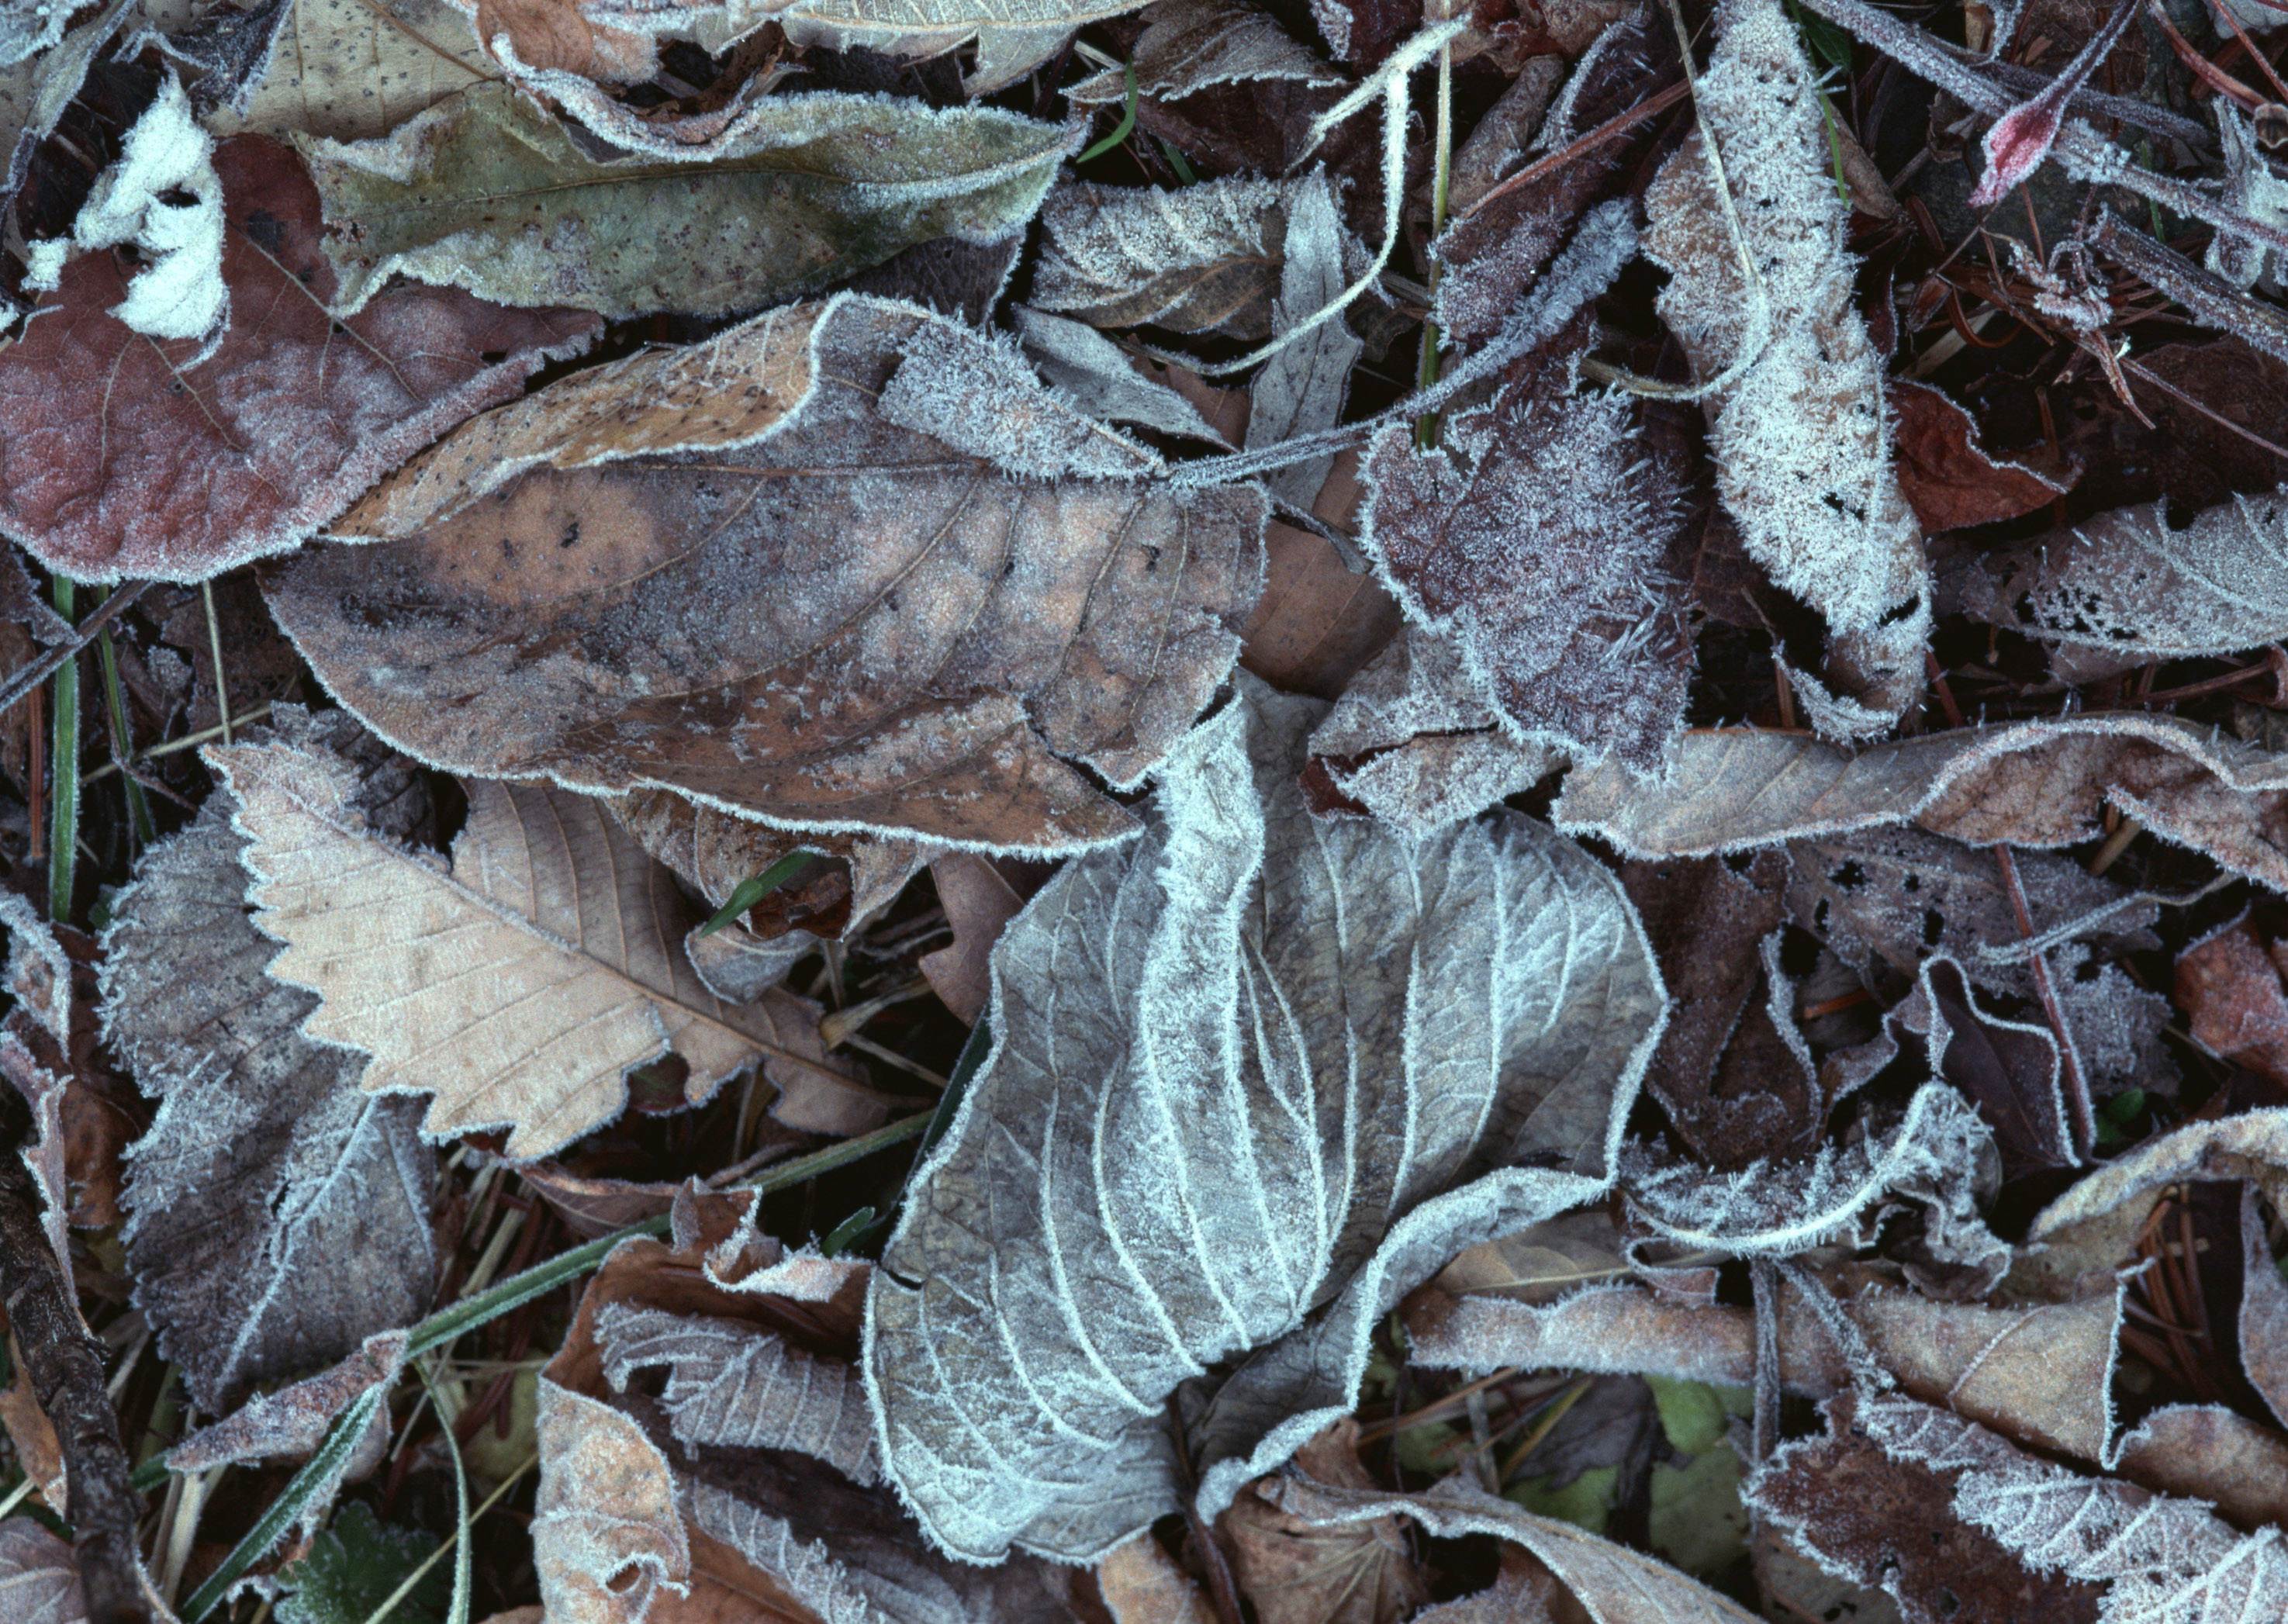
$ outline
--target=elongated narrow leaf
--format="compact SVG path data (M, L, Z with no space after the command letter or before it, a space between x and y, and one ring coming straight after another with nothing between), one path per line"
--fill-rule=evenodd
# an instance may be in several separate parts
M1511 816L1410 844L1363 820L1315 820L1295 784L1322 702L1279 696L1243 677L1239 699L1172 757L1142 841L1068 866L1011 925L994 955L993 1051L941 1146L919 1172L868 1298L867 1374L885 1469L938 1542L967 1559L994 1561L1013 1543L1069 1560L1092 1559L1177 1503L1162 1406L1177 1385L1224 1359L1249 1356L1193 1430L1207 1515L1350 1406L1375 1318L1462 1247L1552 1214L1606 1187L1617 1131L1664 1015L1664 997L1642 932L1612 875L1538 823Z
M948 235L981 242L1006 238L1030 220L1072 139L1064 129L991 108L932 109L921 103L825 91L769 97L749 112L739 138L703 165L655 158L603 162L590 157L551 115L510 88L494 83L452 99L375 142L305 142L324 203L342 306L357 310L396 272L514 305L565 304L621 318L662 310L717 316L768 305L871 266L917 243Z

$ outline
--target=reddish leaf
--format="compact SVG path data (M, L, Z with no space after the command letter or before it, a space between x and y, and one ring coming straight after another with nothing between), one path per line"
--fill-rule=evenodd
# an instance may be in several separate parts
M343 324L327 313L335 277L320 250L320 198L290 150L262 137L239 137L217 151L229 229L223 271L231 289L231 329L214 356L195 366L196 344L162 344L133 332L107 313L122 299L130 268L109 254L75 258L12 346L0 349L0 529L50 566L85 581L138 575L193 582L296 545L391 468L465 417L520 393L523 379L545 361L582 351L601 324L586 312L504 309L451 289L401 282Z
M2040 509L2069 488L2037 470L1993 457L1981 448L1976 424L1962 408L1934 387L1902 380L1890 385L1890 399L1895 416L1896 468L1908 501L1926 530L1934 534L2017 517Z

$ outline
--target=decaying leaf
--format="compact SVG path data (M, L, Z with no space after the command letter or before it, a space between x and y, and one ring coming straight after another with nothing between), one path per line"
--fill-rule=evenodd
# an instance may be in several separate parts
M251 136L227 142L214 154L226 225L221 271L236 315L211 357L134 332L111 312L128 293L128 270L113 253L74 257L21 336L0 350L0 530L48 566L82 580L111 581L128 575L195 581L299 543L383 473L465 416L520 392L523 378L547 360L579 353L598 328L592 317L568 310L505 311L456 291L401 286L383 290L355 317L338 324L329 312L335 278L318 250L319 199L292 154L273 142Z
M1554 1519L1535 1515L1467 1485L1460 1474L1416 1495L1322 1483L1291 1472L1272 1485L1275 1502L1305 1522L1323 1526L1395 1516L1408 1517L1441 1539L1485 1533L1521 1547L1547 1568L1592 1624L1748 1624L1755 1618L1736 1603L1654 1558Z
M1427 1585L1395 1517L1365 1517L1327 1527L1285 1510L1279 1502L1281 1479L1275 1476L1243 1490L1219 1520L1219 1529L1231 1545L1235 1576L1252 1603L1260 1624L1394 1624L1412 1618L1428 1599ZM1293 1469L1315 1482L1352 1491L1372 1492L1377 1485L1357 1458L1356 1421L1347 1419L1297 1450Z
M1386 581L1416 624L1452 642L1473 681L1513 738L1547 744L1591 761L1609 754L1641 771L1662 764L1680 726L1692 654L1676 589L1662 578L1662 559L1680 518L1672 483L1640 441L1625 399L1577 391L1574 357L1561 353L1513 372L1489 405L1458 414L1442 426L1438 449L1418 451L1412 424L1395 424L1378 434L1365 463L1369 495L1366 540Z
M320 994L303 1026L313 1038L372 1055L359 1084L369 1093L423 1091L434 1095L422 1124L433 1136L507 1123L509 1154L523 1160L545 1155L618 1114L626 1101L626 1072L672 1052L687 1066L687 1096L694 1104L754 1062L783 1078L792 1066L830 1079L846 1074L827 1061L817 1038L815 1008L781 990L749 1005L729 1006L703 986L680 948L697 912L595 799L536 785L472 784L469 820L455 842L452 867L394 839L363 815L350 764L317 742L212 746L211 758L238 799L257 926L286 947L269 965L272 977Z
M136 1302L203 1409L226 1412L255 1384L314 1370L350 1354L369 1335L409 1323L426 1308L437 1271L430 1215L436 1158L420 1137L414 1102L369 1096L359 1088L364 1058L303 1035L317 999L265 973L278 947L248 919L234 797L218 790L190 828L146 855L104 935L104 1034L160 1108L149 1131L129 1153L124 1245L137 1279ZM288 706L273 713L282 747L338 752L346 767L346 796L378 835L412 838L430 817L418 775L337 712L311 717Z
M1159 0L1148 7L1130 59L1139 94L1160 101L1172 101L1217 85L1264 81L1290 81L1314 87L1340 83L1340 75L1282 28L1271 13L1247 0ZM1109 68L1065 91L1068 99L1082 105L1119 104L1126 96L1126 75L1119 68Z
M1015 312L1026 353L1045 380L1064 391L1084 411L1107 421L1130 423L1216 443L1226 443L1190 402L1170 387L1141 374L1124 350L1092 326L1022 305Z
M972 852L956 852L932 862L933 879L954 938L952 944L921 956L919 966L941 1000L956 1016L973 1026L990 1000L989 954L1001 931L1022 907L1024 899L990 860Z
M282 138L299 134L351 140L377 137L448 97L495 75L465 16L442 0L287 0L288 12L262 75L242 108L223 107L210 119L221 135L251 132Z
M1647 194L1646 254L1672 275L1658 306L1704 383L1716 384L1711 438L1720 493L1748 549L1777 584L1816 610L1828 624L1827 678L1837 693L1823 727L1855 737L1883 730L1920 690L1931 612L1921 532L1894 472L1881 353L1872 345L1854 300L1855 264L1842 246L1848 210L1831 178L1823 104L1794 23L1778 0L1728 0L1710 64L1695 88L1704 130L1712 131L1734 197L1719 197L1703 133L1696 132L1664 167Z
M2174 1000L2188 1014L2191 1036L2206 1049L2272 1078L2288 1079L2288 990L2278 958L2279 944L2267 943L2248 921L2243 918L2192 945L2179 958L2175 970Z
M2262 496L2239 496L2179 523L2159 502L2117 510L2035 543L1982 557L1959 588L1965 611L2046 641L2144 661L2223 654L2263 646L2288 634L2288 487Z
M2138 820L2155 833L2278 891L2288 887L2288 760L2172 717L2120 712L1929 733L1850 752L1814 738L1743 729L1687 732L1667 779L1646 781L1613 762L1570 774L1552 817L1561 829L1603 837L1628 854L1647 858L1708 854L1912 822L1966 844L2058 847L2087 837L2106 805Z
M588 791L659 787L783 828L860 831L1002 851L1067 851L1124 836L1136 822L1065 758L1133 786L1183 732L1231 669L1238 624L1260 586L1262 499L1246 489L1180 493L1150 479L1156 459L1061 403L1005 349L907 306L850 297L766 316L689 350L653 353L582 374L476 423L386 482L336 528L391 544L306 555L269 583L271 607L331 690L381 733L425 760L491 777L544 778Z
M1267 338L1273 331L1273 304L1279 292L1290 216L1305 181L1280 182L1231 176L1175 190L1073 183L1053 192L1042 210L1046 239L1036 270L1035 305L1100 327L1158 326L1180 333L1215 333L1246 340Z
M1887 393L1895 421L1897 474L1903 489L1924 529L1934 533L1998 521L2037 511L2062 495L2067 487L2039 471L1990 456L1981 448L1975 423L1961 407L1933 386L1895 379Z
M1142 842L1069 864L1010 926L994 956L993 1050L939 1150L920 1168L870 1294L867 1370L886 1470L938 1543L973 1560L994 1560L1013 1542L1069 1559L1094 1558L1178 1502L1160 1406L1179 1383L1218 1360L1254 1351L1193 1430L1206 1516L1349 1406L1374 1319L1461 1246L1561 1210L1603 1188L1618 1127L1662 1020L1664 999L1639 927L1610 875L1540 826L1513 816L1410 844L1358 820L1315 823L1294 781L1322 705L1241 681L1239 700L1172 755Z
M589 156L552 115L505 85L481 85L371 142L305 141L329 225L325 250L340 279L337 304L357 311L396 273L513 304L573 305L619 319L665 309L714 316L756 309L873 265L910 246L945 235L981 242L1006 238L1030 220L1071 141L1066 130L989 107L933 110L918 102L822 91L766 97L742 121L738 137L700 164L650 157L603 161Z
M2280 1192L2288 1171L2288 1108L2262 1107L2224 1118L2197 1121L2152 1137L2084 1177L2038 1214L2028 1232L2029 1241L2044 1242L2112 1213L2146 1192L2184 1180L2252 1180L2273 1194Z
M0 1523L0 1606L15 1624L89 1624L86 1607L73 1549L28 1517L15 1517Z
M1199 1588L1154 1539L1146 1534L1116 1548L1097 1563L1095 1572L1100 1594L1116 1624L1218 1624L1214 1612Z

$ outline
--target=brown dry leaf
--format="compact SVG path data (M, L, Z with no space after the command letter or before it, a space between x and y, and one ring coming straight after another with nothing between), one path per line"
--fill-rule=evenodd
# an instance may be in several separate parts
M58 1435L33 1390L30 1373L11 1333L6 1347L12 1362L12 1379L0 1391L0 1430L4 1430L19 1468L36 1486L50 1509L68 1507L68 1475ZM0 1533L23 1524L0 1521ZM0 1583L0 1596L5 1594L4 1583Z
M1453 415L1442 426L1437 449L1420 451L1413 424L1393 424L1376 436L1367 457L1366 548L1416 628L1452 643L1474 691L1514 740L1564 750L1585 762L1611 755L1640 772L1661 766L1681 725L1693 658L1679 590L1660 567L1682 516L1668 466L1648 451L1625 396L1578 389L1578 326L1553 343L1550 353L1512 368L1490 403Z
M1274 1477L1243 1490L1217 1524L1229 1547L1235 1576L1261 1624L1394 1624L1411 1616L1430 1599L1427 1583L1396 1517L1378 1517L1322 1526L1286 1510L1278 1501L1279 1479ZM1377 1486L1358 1459L1356 1419L1346 1418L1297 1451L1293 1470L1316 1482L1341 1489L1371 1493Z
M453 0L457 10L473 10L472 24L476 36L491 58L528 71L566 74L593 81L633 84L650 78L659 70L658 42L650 36L596 25L575 5L560 0Z
M2288 1190L2288 1108L2265 1106L2223 1118L2198 1120L2147 1140L2085 1176L2038 1213L2027 1232L2029 1243L2045 1243L2109 1216L2150 1192L2177 1182L2247 1179L2255 1183L2277 1204Z
M985 1009L990 994L989 955L1004 927L1023 907L1024 899L990 860L972 852L954 852L931 861L932 876L954 938L952 944L922 955L918 965L941 1000L957 1018L973 1026Z
M2175 964L2174 999L2188 1016L2190 1034L2204 1047L2276 1081L2288 1081L2288 987L2284 987L2284 959L2288 959L2279 944L2267 944L2248 920L2242 918L2184 950Z
M1437 1538L1486 1534L1521 1547L1547 1567L1592 1624L1752 1624L1753 1614L1657 1560L1560 1521L1538 1516L1469 1485L1458 1475L1417 1495L1319 1482L1291 1471L1265 1484L1266 1497L1307 1525L1329 1528L1404 1516Z
M2238 1341L2243 1369L2276 1421L2288 1427L2288 1283L2274 1256L2264 1216L2254 1186L2244 1185L2241 1213L2243 1245L2243 1286L2238 1320Z
M2089 837L2107 805L2234 872L2288 891L2288 759L2169 717L2116 712L1931 733L1849 751L1809 736L1740 728L1688 732L1665 780L1642 780L1614 762L1569 774L1552 817L1566 831L1601 836L1629 856L1652 859L1722 852L1911 822L1966 844L2058 847Z
M1924 530L1936 533L2012 519L2046 506L2069 487L2039 471L1991 456L1980 447L1976 424L1962 408L1933 386L1906 380L1892 380L1887 392L1895 420L1898 479Z
M1403 621L1396 603L1370 570L1354 570L1333 543L1285 523L1273 522L1266 533L1267 579L1263 595L1245 628L1240 662L1249 670L1283 690L1326 699L1337 699L1354 675L1391 641ZM1344 458L1340 458L1323 493L1345 484Z
M1853 1428L1854 1400L1844 1395L1824 1406L1827 1434L1786 1443L1744 1484L1746 1498L1760 1516L1820 1567L1885 1592L1896 1603L1904 1624L1994 1624L2020 1620L2044 1624L2097 1624L2101 1596L2092 1584L2042 1576L2024 1566L1992 1536L1957 1517L1947 1505L1954 1475L1894 1459Z
M249 1461L310 1454L322 1440L332 1421L368 1391L393 1387L404 1369L409 1336L404 1331L391 1331L370 1337L359 1351L325 1372L252 1398L233 1414L195 1431L168 1453L170 1470L190 1472Z
M73 1549L28 1517L18 1516L0 1523L0 1612L14 1624L88 1624L88 1614Z
M1881 355L1871 342L1854 300L1856 265L1842 243L1849 210L1832 179L1823 101L1792 19L1777 0L1730 0L1721 12L1717 44L1694 91L1703 124L1666 162L1646 194L1645 253L1672 275L1657 305L1704 383L1717 383L1710 435L1719 491L1752 558L1828 623L1827 688L1796 672L1797 694L1823 733L1857 738L1885 731L1920 691L1931 610L1921 532L1895 473ZM1721 206L1703 131L1712 133L1737 211Z
M1007 350L911 308L851 297L767 314L698 346L648 353L584 373L473 424L376 491L334 528L386 545L313 552L277 573L270 605L330 687L379 732L427 760L488 776L547 779L591 792L660 787L786 828L857 831L1005 851L1069 851L1120 837L1136 826L1073 762L1127 787L1149 772L1227 675L1261 576L1262 500L1249 491L1175 492L1152 477L1158 459L1061 404Z
M2241 1527L2288 1524L2288 1436L2218 1405L2170 1405L2149 1414L2113 1446L2117 1473L2147 1489L2213 1502L2220 1512Z
M453 290L398 284L342 324L328 313L335 279L321 251L319 198L296 157L268 139L246 136L216 151L226 220L222 269L234 314L213 356L197 363L195 344L147 339L108 313L122 301L130 271L113 253L74 258L20 337L0 350L0 530L48 566L83 581L115 581L129 574L193 582L299 543L384 472L465 417L520 392L523 379L545 362L583 351L600 323L578 311L501 309Z
M424 1129L437 1137L502 1122L511 1126L507 1153L521 1160L545 1155L618 1114L626 1101L626 1072L672 1051L687 1066L687 1097L695 1105L740 1069L763 1059L767 1074L790 1080L792 1067L830 1081L849 1075L827 1061L817 1040L815 1008L781 990L751 1005L727 1006L699 981L679 944L696 915L664 868L650 861L595 799L536 785L471 784L469 820L456 842L452 867L377 832L358 807L350 764L321 745L211 746L209 757L239 800L258 927L287 947L269 965L272 976L320 994L304 1029L314 1038L368 1052L363 1089L433 1093Z
M1100 1593L1115 1624L1219 1624L1215 1612L1196 1583L1148 1532L1115 1549L1097 1562L1094 1571Z
M288 0L290 8L262 77L242 108L218 107L208 120L218 136L250 132L282 138L298 133L349 140L377 136L447 97L495 75L465 15L441 0Z

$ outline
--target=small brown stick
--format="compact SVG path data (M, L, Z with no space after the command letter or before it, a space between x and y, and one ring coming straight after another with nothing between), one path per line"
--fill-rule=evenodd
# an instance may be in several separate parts
M93 643L100 631L138 600L152 583L146 581L123 586L75 625L74 638L48 649L0 683L0 713L4 713L39 688L48 677Z
M2271 62L2255 45L2238 19L2222 0L2210 0L2210 6L2219 20L2225 24L2241 48L2254 60L2276 91L2284 99L2288 99L2288 83L2284 83Z
M1781 1398L1779 1316L1779 1280L1776 1267L1769 1258L1751 1259L1756 1350L1751 1446L1752 1463L1760 1464L1768 1459L1779 1440Z
M30 1130L30 1115L13 1089L0 1084L0 1289L36 1400L55 1430L68 1483L68 1509L90 1624L152 1624L153 1615L138 1548L137 1529L145 1504L131 1485L131 1470L107 1390L102 1348L81 1320L62 1270L40 1221L43 1197L18 1153Z
M1591 130L1561 149L1543 156L1486 191L1469 207L1456 217L1457 222L1470 218L1498 197L1563 168L1566 164L1675 104L1686 95L1689 85L1680 81Z

